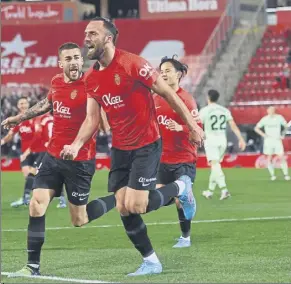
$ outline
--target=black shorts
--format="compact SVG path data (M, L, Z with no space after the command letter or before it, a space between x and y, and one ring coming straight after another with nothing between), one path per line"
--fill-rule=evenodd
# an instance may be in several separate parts
M108 190L110 192L115 192L122 188L127 186L134 189L139 190L151 190L155 189L157 180L156 177L159 165L162 149L161 139L160 139L150 144L138 149L126 151L127 150L121 150L114 148L111 149L111 168L109 173Z
M38 168L40 167L41 163L43 158L46 153L47 152L39 152L34 162L33 167L37 169Z
M73 204L78 206L82 205L86 205L88 201L92 178L95 172L95 160L83 161L74 161L58 159L46 153L42 160L33 184L33 189L38 188L51 189L55 190L55 197L60 197L62 190L64 184L65 186L69 202Z
M165 185L173 182L183 175L185 175L189 176L192 182L193 183L194 183L196 175L196 165L192 163L169 164L167 164L161 163L158 171L157 182L159 184L163 184Z
M34 163L37 159L39 155L39 153L30 153L26 158L25 160L21 162L21 167L27 166L34 167Z

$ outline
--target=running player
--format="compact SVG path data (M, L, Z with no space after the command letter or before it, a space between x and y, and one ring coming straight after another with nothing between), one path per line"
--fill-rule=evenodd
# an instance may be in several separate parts
M35 133L35 128L34 123L32 119L24 121L9 131L5 137L1 139L1 146L9 142L13 139L14 135L19 134L21 141L21 150L22 154L20 156L21 166L22 172L25 178L25 182L23 196L19 199L11 203L11 207L18 207L24 205L29 205L30 193L33 182L33 164L36 159L36 155L32 153L28 155L23 155L29 146L33 137ZM29 103L26 97L22 97L17 101L17 106L21 114L25 113L29 107Z
M200 110L200 118L204 126L206 138L205 143L205 149L206 157L211 167L211 171L208 190L203 191L203 196L211 199L217 184L221 191L220 201L231 196L227 188L225 180L225 176L222 170L221 165L227 146L227 137L226 133L227 123L229 124L232 131L234 132L238 139L239 148L244 151L246 147L246 144L239 129L234 121L230 111L226 108L218 104L219 94L217 90L209 90L208 95L208 105Z
M55 76L52 80L50 91L47 97L28 110L15 117L11 117L3 121L2 124L6 128L10 127L32 118L53 110L54 121L51 139L47 148L47 152L43 158L34 181L32 198L29 205L29 221L27 239L27 246L28 258L27 265L21 270L9 275L11 277L31 276L40 274L40 257L41 249L45 239L45 213L52 198L60 196L64 184L66 189L71 217L72 222L74 226L79 227L99 217L115 207L115 197L112 195L106 197L93 200L87 204L90 188L92 178L95 171L95 144L94 133L89 137L88 142L83 145L74 161L65 161L60 157L60 153L64 145L72 142L86 116L86 107L87 99L84 86L82 70L83 60L79 46L74 43L65 43L59 49L59 65L63 69L63 73Z
M178 180L156 191L156 178L161 152L161 142L153 98L150 90L162 96L183 119L189 130L189 139L196 143L201 144L203 140L203 132L197 124L183 102L158 74L156 70L144 59L136 55L115 48L118 32L114 24L105 18L99 17L89 22L85 31L85 43L88 48L88 58L97 61L87 74L85 83L88 96L87 105L87 116L73 144L64 146L63 155L64 159L75 159L80 149L98 128L100 117L100 106L105 110L112 132L111 168L109 175L109 191L115 193L117 209L121 215L122 222L128 236L142 256L144 261L138 270L129 276L162 273L162 266L152 246L147 233L147 229L140 215L157 209L166 204L174 197L178 196L187 219L192 219L195 211L194 200L192 190L191 179L185 175L181 176Z
M181 176L186 175L191 179L192 184L194 183L196 172L197 151L196 146L190 143L188 135L189 131L181 119L168 104L165 99L155 94L154 98L158 121L163 141L161 161L158 173L157 187L159 188L180 178ZM181 63L174 56L171 58L165 57L161 60L160 69L162 77L169 86L173 89L186 105L197 122L199 121L197 106L193 97L179 86L180 80L187 74L188 66ZM182 234L177 243L172 247L179 248L187 247L191 246L190 233L191 235L191 220L186 219L178 199L176 199L177 210ZM195 212L196 210L196 201L195 203Z
M257 124L255 128L255 132L257 132L264 140L263 153L267 156L268 162L268 168L272 181L276 180L275 172L274 167L272 163L272 155L277 155L281 162L281 168L284 175L285 180L289 181L290 177L288 173L288 165L285 157L284 156L284 149L282 141L284 138L284 134L288 126L287 122L282 115L276 114L276 109L272 106L267 109L268 115L264 116Z
M32 148L33 150L33 154L37 156L35 160L33 166L32 173L35 177L38 167L39 168L41 164L41 162L47 150L47 147L50 139L52 135L53 123L53 116L49 113L47 113L43 115L35 118L34 120L35 126L35 134L31 143L27 150L22 154L24 158L32 153ZM57 204L57 208L66 208L66 200L64 195L64 191L62 189L62 193L60 197L60 201L58 205Z

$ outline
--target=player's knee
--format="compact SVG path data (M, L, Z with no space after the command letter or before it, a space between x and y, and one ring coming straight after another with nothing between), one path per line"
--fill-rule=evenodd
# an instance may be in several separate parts
M74 227L81 227L87 223L85 219L86 218L84 218L80 216L76 216L72 217L72 223Z
M39 217L44 215L46 210L46 208L44 204L41 201L34 197L32 197L31 201L30 199L29 208L30 216L35 217Z
M210 163L211 166L214 166L218 164L219 162L216 160L211 160Z
M126 208L124 202L117 201L116 206L116 208L120 215L124 216L128 216L129 214L129 213Z
M135 199L137 200L125 200L127 201L125 205L127 211L133 214L142 214L146 213L146 209L148 204L148 200L139 200Z

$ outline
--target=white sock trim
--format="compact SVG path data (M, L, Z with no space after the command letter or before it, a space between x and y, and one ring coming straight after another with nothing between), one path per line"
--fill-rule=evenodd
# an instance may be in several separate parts
M143 258L144 260L154 263L158 263L160 262L155 252L152 253L152 254L147 257Z
M179 189L178 196L180 196L183 192L184 191L186 186L184 182L179 180L177 180L174 182L178 185Z

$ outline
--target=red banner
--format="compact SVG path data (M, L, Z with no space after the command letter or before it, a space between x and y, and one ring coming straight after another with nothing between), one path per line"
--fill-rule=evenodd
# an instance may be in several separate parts
M58 65L58 58L57 54L59 46L65 42L75 42L82 46L86 22L80 22L78 23L68 23L32 25L21 25L17 26L13 25L3 26L2 30L1 53L1 64L2 84L13 83L21 84L23 83L48 85L55 74L60 72ZM187 55L191 55L200 53L214 28L220 18L210 18L208 19L186 19L164 20L147 20L145 21L133 19L123 20L117 20L116 24L120 32L117 46L128 51L141 55L156 65L164 55L171 56L176 53L181 59ZM176 27L187 27L182 29Z
M60 72L58 65L58 47L65 42L74 41L82 46L84 30L86 23L63 23L54 26L50 24L34 25L23 25L19 26L11 25L2 27L1 52L1 66L2 84L13 83L26 83L33 84L35 83L48 85L55 74Z
M216 17L220 17L223 12L226 8L227 0L139 0L139 7L140 15L141 19L163 19L176 18L199 18Z
M10 24L32 24L53 23L67 21L78 21L78 13L77 8L75 3L62 1L60 2L55 2L43 3L45 2L37 3L21 3L17 2L3 3L1 5L1 19L2 25Z
M226 155L222 163L222 167L227 168L239 168L237 167L246 168L256 168L258 169L267 167L267 157L263 155L259 154L241 154L237 155L233 154L234 155ZM1 171L20 171L20 164L19 159L1 159ZM96 170L106 169L107 171L110 167L110 158L98 158L96 161ZM205 156L200 156L197 164L197 168L207 168L208 164ZM276 168L280 168L281 164L280 160L277 156L273 158L273 163ZM288 166L291 167L291 152L286 156L288 162Z

